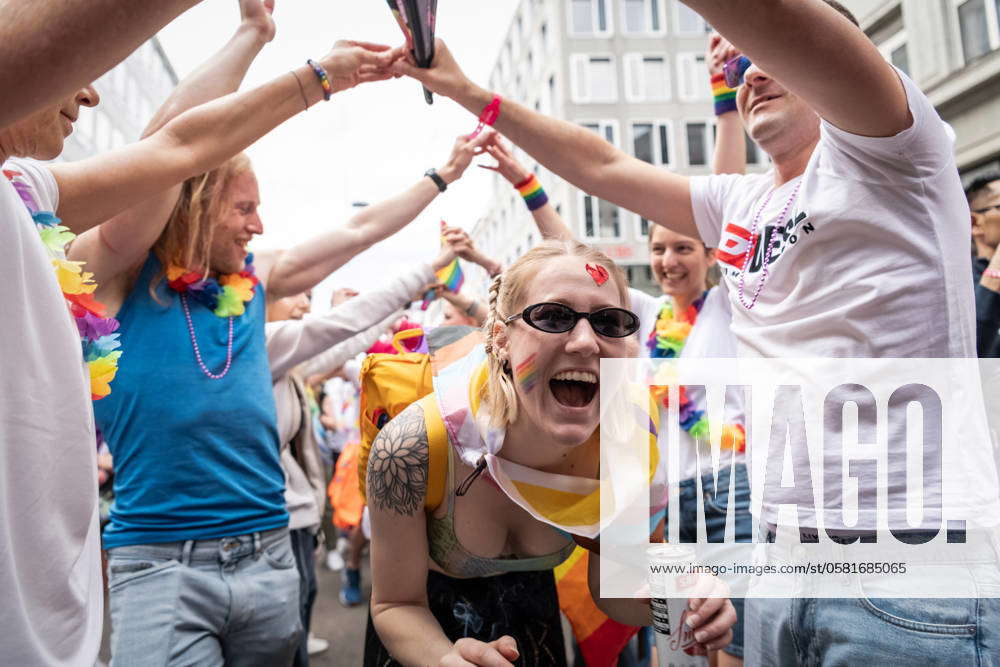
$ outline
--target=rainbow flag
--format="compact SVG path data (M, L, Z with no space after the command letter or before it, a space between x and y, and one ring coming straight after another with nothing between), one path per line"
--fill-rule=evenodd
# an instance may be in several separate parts
M587 667L615 667L618 663L618 656L639 628L621 624L605 615L596 605L592 599L587 580L589 552L578 546L566 561L554 569L560 606L570 623Z
M443 284L449 291L456 292L460 291L464 281L464 274L457 258L448 265L437 271L436 274L438 281Z

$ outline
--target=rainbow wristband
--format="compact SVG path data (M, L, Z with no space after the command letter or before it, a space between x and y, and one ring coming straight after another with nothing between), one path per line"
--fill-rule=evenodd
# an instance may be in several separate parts
M548 199L547 195L534 174L531 174L528 178L514 186L524 199L527 206L530 211L534 211L542 207L548 203Z
M724 75L722 73L711 76L711 84L714 100L715 115L718 116L731 112L737 111L736 98L736 89L730 88L726 84Z
M333 93L332 86L326 71L321 65L309 58L306 63L311 67L318 79L323 91L325 101L329 101Z

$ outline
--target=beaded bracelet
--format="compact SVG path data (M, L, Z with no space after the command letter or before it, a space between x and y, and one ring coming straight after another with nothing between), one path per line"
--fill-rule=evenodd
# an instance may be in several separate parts
M329 101L333 93L332 86L326 71L321 65L309 58L306 63L312 68L318 79L323 90L324 98L325 101Z
M711 76L711 84L714 100L715 115L719 116L730 112L737 111L736 96L736 89L730 88L726 83L724 75L722 73Z
M986 277L996 279L1000 279L1000 271L994 269L988 268L984 270L982 275Z
M514 186L524 199L527 206L530 211L534 211L542 207L548 203L548 199L547 195L534 174L531 174L528 178Z

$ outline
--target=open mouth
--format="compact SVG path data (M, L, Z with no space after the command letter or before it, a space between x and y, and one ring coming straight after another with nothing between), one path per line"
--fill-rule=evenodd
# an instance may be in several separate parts
M592 372L582 371L566 371L556 374L549 382L549 387L556 401L565 407L578 408L586 407L595 399L599 387L598 376Z

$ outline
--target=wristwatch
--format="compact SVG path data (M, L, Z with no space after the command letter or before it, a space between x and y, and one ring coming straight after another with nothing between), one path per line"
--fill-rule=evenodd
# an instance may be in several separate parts
M447 184L441 176L437 173L436 169L432 168L426 171L424 175L430 178L437 186L440 192L445 192L447 188Z

